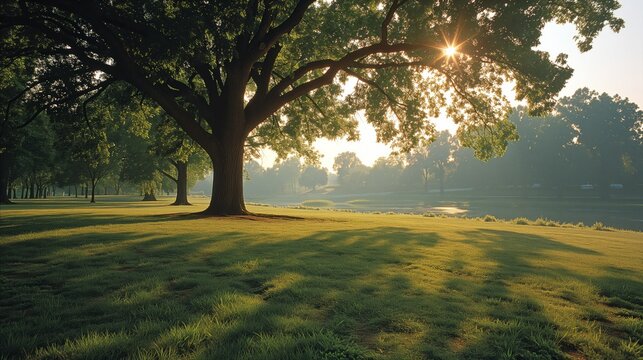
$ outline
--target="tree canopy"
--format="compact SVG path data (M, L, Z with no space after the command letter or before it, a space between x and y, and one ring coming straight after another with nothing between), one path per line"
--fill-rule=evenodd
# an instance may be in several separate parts
M516 134L508 119L509 105L500 88L505 81L514 81L517 100L526 100L531 114L541 114L553 108L555 97L572 73L563 54L554 57L536 49L544 24L553 21L576 25L578 46L583 52L591 48L592 40L606 25L617 32L624 24L612 12L620 6L616 0L435 1L387 0L316 1L312 0L183 2L133 1L8 0L0 11L0 55L3 67L25 57L38 59L35 75L24 86L22 101L38 103L41 108L56 106L79 96L86 104L115 82L126 82L164 109L193 140L207 152L214 162L214 192L208 214L245 214L242 183L245 141L272 147L279 152L289 148L313 156L309 145L318 137L356 136L356 124L350 115L361 109L378 133L378 139L406 150L428 143L435 132L429 118L438 116L443 109L459 125L458 136L463 145L474 148L478 157L485 158L500 155ZM352 92L345 93L350 80L357 81Z

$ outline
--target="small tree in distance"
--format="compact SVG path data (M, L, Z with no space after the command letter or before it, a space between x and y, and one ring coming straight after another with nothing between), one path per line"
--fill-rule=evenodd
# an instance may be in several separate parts
M328 180L328 175L326 169L318 167L312 166L307 166L301 174L299 180L300 185L310 189L315 190L317 186L323 186L327 184Z

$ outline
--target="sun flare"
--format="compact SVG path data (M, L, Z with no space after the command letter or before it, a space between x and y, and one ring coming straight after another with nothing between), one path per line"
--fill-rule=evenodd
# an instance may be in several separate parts
M449 57L453 57L457 52L457 48L453 46L449 46L443 49L444 56Z

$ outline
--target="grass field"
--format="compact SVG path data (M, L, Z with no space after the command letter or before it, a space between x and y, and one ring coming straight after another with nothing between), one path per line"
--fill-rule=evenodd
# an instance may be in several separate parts
M251 206L252 211L280 216L236 218L199 218L188 214L204 207L204 200L191 207L170 207L169 201L147 202L99 198L95 205L73 200L52 199L2 207L0 214L0 358L75 359L86 358L199 359L639 359L643 354L643 233L636 232L536 226L409 215L363 214Z

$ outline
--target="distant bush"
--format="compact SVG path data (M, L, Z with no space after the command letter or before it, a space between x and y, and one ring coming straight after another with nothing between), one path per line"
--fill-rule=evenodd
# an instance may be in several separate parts
M602 231L611 231L612 229L606 226L601 222L596 222L592 225L592 229Z
M560 227L561 225L561 223L553 220L547 220L546 225L546 226L553 227Z
M539 217L534 221L534 225L539 226L546 226L548 221L547 219Z
M497 218L495 216L487 214L481 219L485 222L496 222L497 220Z
M527 218L523 217L521 217L513 219L513 223L519 225L529 225L530 223L530 222Z
M562 225L561 223L556 221L545 218L542 218L540 217L536 219L533 224L537 226L559 227L563 226Z
M327 200L317 199L319 200L307 200L302 202L302 206L311 207L332 207L336 205L333 201Z
M438 214L431 212L426 212L421 216L428 217L437 217L438 215Z
M585 224L582 222L577 222L579 223L575 224L575 226L581 228L585 227Z

